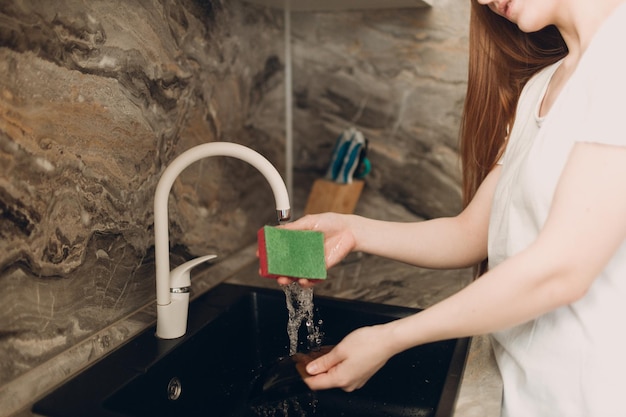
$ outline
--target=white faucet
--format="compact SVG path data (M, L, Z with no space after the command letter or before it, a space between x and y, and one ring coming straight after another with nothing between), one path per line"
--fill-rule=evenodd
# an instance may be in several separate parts
M168 206L169 194L175 180L182 171L194 162L207 157L216 156L227 156L234 157L249 163L260 171L269 183L275 198L278 221L289 220L291 211L287 189L280 175L273 165L265 158L255 151L242 145L226 142L213 142L196 146L179 155L164 171L156 187L154 206L155 251L156 273L157 323L156 336L163 339L173 339L183 336L186 332L189 301L190 277L190 270L197 265L216 257L216 255L209 255L193 259L176 268L170 272L169 251Z

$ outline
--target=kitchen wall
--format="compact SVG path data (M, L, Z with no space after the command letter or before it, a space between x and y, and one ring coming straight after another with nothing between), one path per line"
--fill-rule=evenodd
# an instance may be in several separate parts
M259 151L284 171L284 69L283 12L231 0L124 1L88 2L77 0L0 0L0 329L0 413L10 413L20 404L8 406L9 387L25 375L104 327L154 301L153 256L153 193L160 174L174 157L195 144L220 140L242 143ZM357 212L374 217L413 220L453 214L460 210L460 182L456 141L465 84L468 3L449 0L436 0L433 8L420 9L291 14L294 75L295 207L300 213L313 180L324 173L336 135L348 126L356 126L369 137L372 166ZM255 229L274 220L273 196L261 176L243 162L227 158L210 158L188 168L174 186L170 200L170 228L174 262L214 251L224 257L253 242ZM94 342L94 354L106 348L106 341Z
M357 126L370 141L369 158L374 169L367 179L365 192L357 210L365 214L380 218L404 217L408 220L453 215L460 210L460 168L457 151L459 121L466 86L469 1L433 0L433 7L422 9L355 11L340 13L293 13L292 22L293 31L295 126L296 182L301 184L299 201L305 200L312 180L324 174L335 138L347 127Z
M269 10L254 9L234 1L46 1L1 1L0 7L0 236L0 399L7 385L107 325L154 300L153 245L153 195L160 173L176 155L196 144L220 140L244 143L258 150L282 169L284 157L282 111L282 15ZM276 217L271 191L259 174L242 162L226 158L213 158L192 165L175 185L170 202L171 240L179 256L172 263L191 255L216 252L224 256L253 241L256 229ZM273 122L257 127L254 115L265 108L274 109ZM94 344L94 352L106 348L107 340Z

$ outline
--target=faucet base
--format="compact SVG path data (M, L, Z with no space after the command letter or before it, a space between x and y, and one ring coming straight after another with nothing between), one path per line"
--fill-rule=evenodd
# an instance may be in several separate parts
M167 305L157 305L157 318L156 337L163 339L175 339L183 336L186 332L189 301L189 293L171 293L171 303Z

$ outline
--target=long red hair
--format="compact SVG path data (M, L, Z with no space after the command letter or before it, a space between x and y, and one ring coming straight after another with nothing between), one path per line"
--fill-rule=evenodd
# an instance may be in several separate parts
M468 85L460 131L460 150L463 169L463 192L464 206L470 202L479 186L501 156L507 136L509 126L513 124L517 102L523 86L534 73L564 57L568 51L564 41L557 29L553 25L534 33L524 33L516 25L492 12L488 7L472 0L470 20Z
M549 26L535 33L524 33L516 25L494 13L486 5L481 5L475 0L471 0L468 83L460 131L460 149L463 172L463 202L465 207L471 201L481 183L497 163L504 151L509 129L514 123L516 107L522 88L532 75L541 69L563 58L568 52L567 46L555 26ZM485 260L475 267L475 277L479 276L487 270L487 261Z

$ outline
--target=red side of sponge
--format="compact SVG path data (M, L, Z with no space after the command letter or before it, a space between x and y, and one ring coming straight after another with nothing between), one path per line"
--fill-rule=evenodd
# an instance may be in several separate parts
M260 269L260 275L267 278L276 278L278 277L273 275L269 274L268 269L267 254L265 236L264 228L260 228L257 233L258 247L258 253Z

